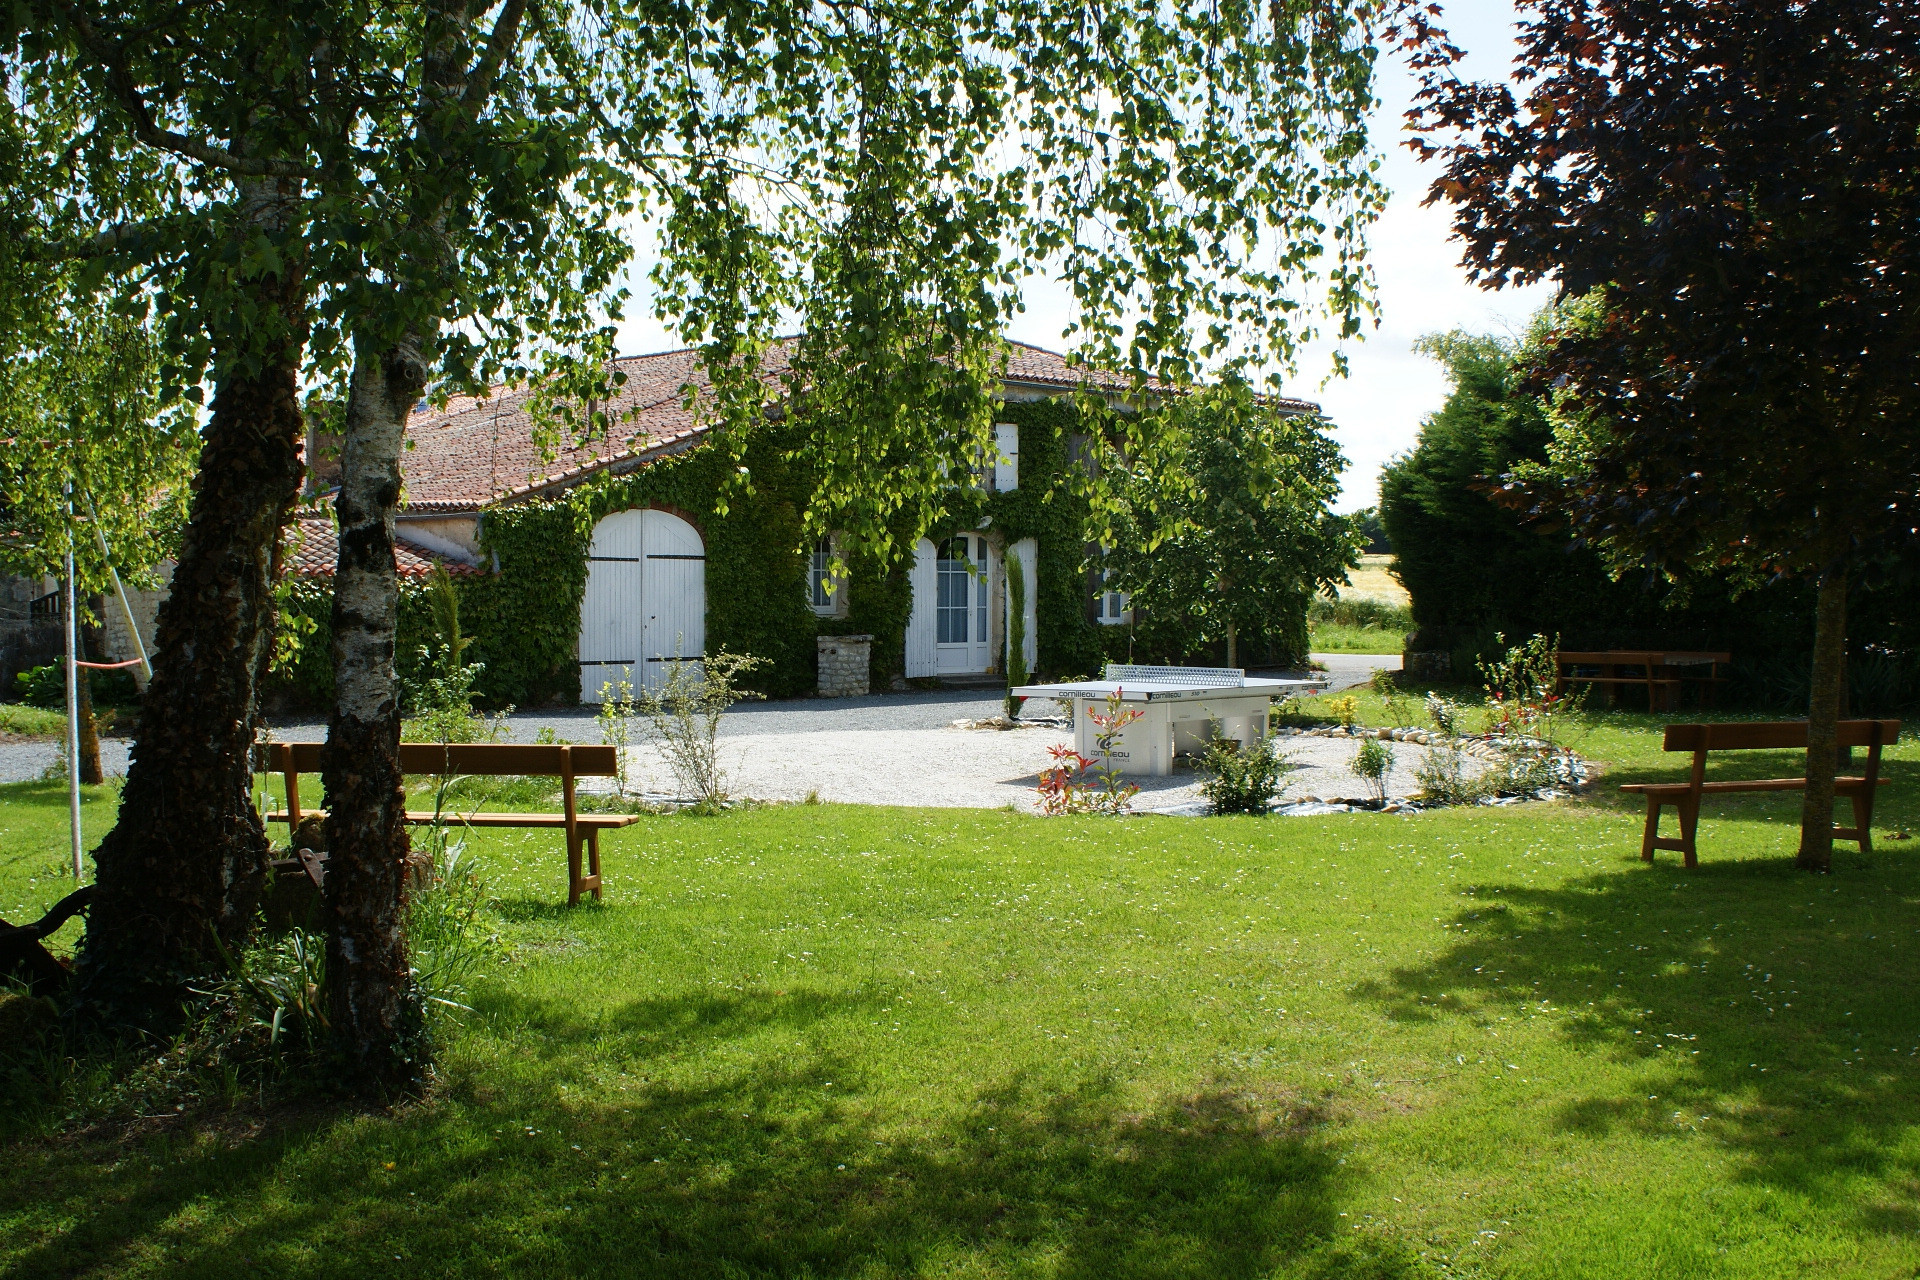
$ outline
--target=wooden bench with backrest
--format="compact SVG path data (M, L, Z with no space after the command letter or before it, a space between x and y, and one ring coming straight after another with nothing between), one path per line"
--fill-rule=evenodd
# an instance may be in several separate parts
M1671 710L1677 693L1688 683L1697 687L1703 705L1711 703L1714 686L1724 682L1717 669L1732 659L1729 653L1655 650L1560 651L1555 654L1557 673L1555 692L1564 693L1569 685L1575 683L1608 688L1610 703L1617 702L1620 689L1632 686L1643 687L1647 693L1649 710ZM1600 674L1582 674L1580 668L1595 668ZM1640 674L1627 675L1622 672L1637 668ZM1705 666L1707 674L1699 675L1698 668Z
M564 813L520 813L407 811L406 822L421 826L440 820L452 826L561 829L566 832L569 882L568 905L575 905L584 892L602 898L601 863L598 836L601 830L623 827L639 820L636 814L579 813L576 802L576 778L618 776L616 749L601 745L481 743L473 744L401 743L400 766L409 775L536 776L560 778ZM325 816L323 811L301 810L298 775L320 772L323 743L265 743L263 768L283 774L288 807L265 815L267 821L284 822L296 830L305 816Z
M1759 723L1678 724L1665 726L1664 751L1694 754L1688 782L1631 784L1620 787L1623 792L1645 794L1648 802L1641 858L1651 863L1656 849L1680 851L1687 867L1697 866L1696 834L1701 798L1708 794L1805 790L1805 777L1706 781L1707 756L1715 751L1806 749L1808 728L1806 721ZM1834 795L1851 799L1855 825L1835 828L1835 838L1857 841L1863 852L1872 852L1870 826L1876 788L1888 781L1879 776L1882 747L1897 740L1900 728L1898 720L1848 720L1838 724L1837 747L1869 747L1864 775L1836 777ZM1669 804L1676 808L1680 827L1679 838L1659 836L1658 829L1662 809Z

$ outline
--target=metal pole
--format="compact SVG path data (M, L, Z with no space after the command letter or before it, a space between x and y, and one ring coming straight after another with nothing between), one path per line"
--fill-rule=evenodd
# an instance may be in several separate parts
M70 536L65 558L65 592L63 602L65 617L67 726L67 748L72 864L76 882L83 878L83 839L79 774L79 754L77 635L75 571ZM69 496L69 536L72 530L71 504Z

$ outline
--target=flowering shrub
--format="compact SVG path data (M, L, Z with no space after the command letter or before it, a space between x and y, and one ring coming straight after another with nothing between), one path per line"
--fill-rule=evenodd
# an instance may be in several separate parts
M1353 695L1328 699L1325 705L1327 710L1335 717L1344 728L1351 730L1357 718L1358 706L1357 700Z
M1107 697L1105 712L1089 709L1089 714L1100 731L1095 738L1101 758L1092 760L1063 744L1049 748L1055 766L1041 772L1038 790L1043 814L1103 813L1118 816L1129 811L1132 799L1140 791L1137 785L1121 781L1120 771L1111 764L1111 754L1123 729L1144 714L1139 709L1123 707L1120 689Z
M1480 665L1487 695L1486 732L1491 735L1534 739L1550 747L1556 746L1561 718L1578 709L1585 693L1567 695L1556 692L1558 681L1557 654L1559 639L1537 634L1523 644L1509 649L1504 658ZM1504 636L1496 634L1496 641L1504 644Z
M1509 649L1503 659L1481 664L1487 696L1486 733L1494 738L1502 756L1500 775L1483 781L1487 789L1510 795L1528 795L1564 787L1577 787L1581 781L1578 757L1559 741L1565 717L1579 709L1585 698L1585 690L1571 695L1558 694L1558 639L1537 634L1525 643Z

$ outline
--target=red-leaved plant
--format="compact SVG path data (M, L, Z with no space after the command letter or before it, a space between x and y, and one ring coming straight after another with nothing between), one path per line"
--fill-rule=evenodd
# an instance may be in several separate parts
M1122 780L1119 770L1111 764L1111 754L1123 729L1144 714L1141 710L1122 705L1122 690L1117 689L1107 697L1105 712L1089 709L1089 714L1100 731L1095 737L1100 758L1091 759L1062 743L1048 749L1055 765L1040 772L1038 789L1041 813L1053 816L1078 813L1126 814L1140 787Z

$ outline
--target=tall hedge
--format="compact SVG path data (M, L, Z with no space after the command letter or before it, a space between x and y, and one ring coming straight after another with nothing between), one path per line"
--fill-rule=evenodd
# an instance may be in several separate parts
M1445 404L1424 422L1415 448L1382 471L1379 516L1394 549L1396 573L1409 592L1416 629L1407 648L1451 652L1456 673L1472 674L1474 663L1495 648L1494 635L1558 634L1569 649L1686 648L1728 651L1734 655L1734 700L1784 710L1803 709L1813 621L1811 593L1793 582L1748 582L1710 574L1675 583L1638 575L1612 580L1595 554L1562 531L1528 524L1492 497L1498 478L1524 460L1544 460L1553 432L1540 400L1521 390L1525 344L1458 333L1426 340L1425 348L1444 363L1454 386ZM1889 565L1879 581L1856 594L1850 628L1857 708L1893 709L1920 699L1920 672L1915 672L1916 611L1908 566Z

